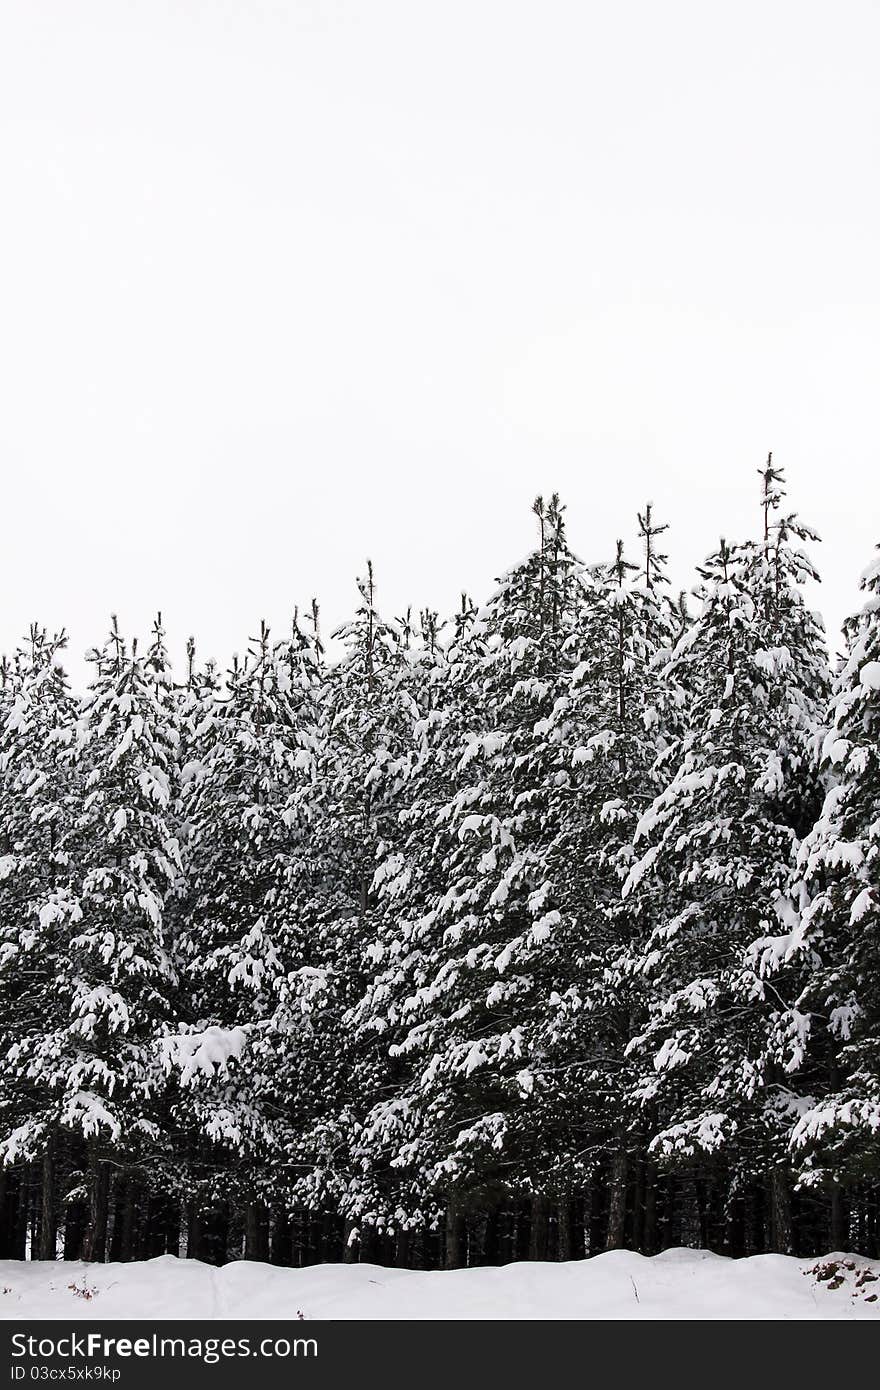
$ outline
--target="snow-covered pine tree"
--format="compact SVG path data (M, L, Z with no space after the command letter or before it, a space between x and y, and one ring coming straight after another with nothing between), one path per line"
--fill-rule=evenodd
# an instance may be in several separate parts
M358 1038L349 1024L348 1013L362 993L371 970L377 933L377 868L395 854L402 790L412 757L411 731L417 708L413 696L413 666L407 633L408 623L391 625L378 612L373 565L368 562L366 575L357 582L361 600L353 620L333 634L344 647L342 659L329 669L319 697L317 785L315 789L312 849L321 885L312 904L312 923L325 991L314 1017L312 1093L324 1100L293 1159L303 1174L297 1193L313 1212L325 1212L331 1204L344 1216L343 1248L346 1259L369 1258L375 1237L385 1230L387 1222L378 1190L365 1174L360 1148L361 1120L371 1101L387 1084L387 1061L375 1038Z
M778 1058L778 1019L783 1007L758 944L777 933L785 911L792 864L816 789L816 733L820 724L826 670L822 628L804 601L802 584L815 573L797 543L816 538L791 515L772 521L782 497L781 474L769 462L762 474L763 539L733 549L724 542L702 569L702 612L674 650L669 671L691 690L687 726L678 746L675 773L640 821L635 837L642 856L631 868L623 893L652 925L645 939L628 954L628 970L648 982L653 995L649 1020L629 1049L645 1066L635 1095L659 1116L651 1152L668 1161L687 1165L708 1155L722 1155L734 1195L771 1173L770 1245L784 1251L792 1248L792 1232L785 1144L792 1096L785 1075L799 1063L802 1040L789 1036L784 1065Z
M831 1238L834 1248L844 1248L848 1238L839 1186L880 1181L880 559L875 559L863 576L864 606L846 625L847 649L835 681L823 762L829 786L820 815L800 849L799 867L802 889L801 910L784 942L786 962L800 962L807 975L795 1011L810 1020L814 1095L804 1102L790 1141L800 1180L811 1187L831 1189L833 1200Z
M665 679L664 660L674 642L675 613L664 592L666 559L656 541L666 528L654 525L650 505L638 518L644 553L640 566L626 560L620 540L613 563L595 570L591 598L583 613L579 661L554 709L553 720L572 774L560 807L560 824L555 850L564 887L560 900L561 922L552 936L554 989L538 1024L544 1070L538 1092L546 1104L545 1129L558 1132L557 1167L568 1167L565 1185L570 1192L585 1194L594 1232L602 1215L597 1204L603 1186L608 1189L608 1209L600 1239L611 1248L624 1243L627 1186L643 1187L652 1175L643 1172L639 1120L627 1102L632 1078L622 1056L641 1007L640 989L616 968L618 959L638 935L639 921L635 903L621 900L621 888L632 861L632 831L657 788L658 770L679 720L677 687ZM632 1227L636 1241L642 1243L641 1202L637 1202ZM643 1237L650 1246L654 1237L650 1230Z
M552 862L559 801L571 776L560 755L551 715L562 684L577 658L566 642L584 596L584 570L566 545L562 509L556 498L535 504L541 536L538 549L502 580L499 590L472 622L464 617L449 657L442 707L434 717L441 747L426 759L432 784L428 804L419 806L419 824L431 837L408 847L384 879L383 892L397 918L381 945L380 969L362 1013L362 1024L388 1039L390 1055L401 1068L396 1086L368 1118L366 1129L400 1179L410 1217L433 1222L446 1212L446 1263L459 1264L467 1214L496 1206L505 1197L532 1202L534 1240L541 1246L546 1238L547 1171L553 1164L552 1139L535 1122L530 1022L551 991L544 974L549 940L559 924L560 864ZM412 913L406 896L413 881L421 888ZM447 801L435 805L441 788Z
M175 1111L190 1143L188 1242L191 1252L218 1259L224 1258L230 1211L237 1207L247 1211L245 1248L249 1258L268 1258L268 1202L277 1183L268 1165L286 1143L293 1077L279 1079L279 1068L290 1052L279 1039L276 1014L292 963L302 963L305 925L296 838L287 817L290 800L311 770L309 690L313 679L313 652L295 618L289 640L275 644L264 622L244 661L233 664L226 693L217 690L210 669L189 698L187 756L182 769L189 878L177 947L184 988L179 1026L165 1039L165 1059L176 1095Z
M102 1261L106 1251L112 1154L115 1163L143 1163L153 1146L162 1141L159 1120L162 1079L156 1047L159 1030L172 1016L176 978L165 930L165 906L179 873L179 845L168 818L177 745L167 661L160 622L146 657L127 647L114 620L107 644L90 656L96 671L71 735L66 755L82 796L58 837L55 858L65 869L32 903L42 933L55 940L54 1005L11 1061L28 1073L35 1100L31 1124L50 1123L87 1151L89 1214L81 1244L86 1257ZM76 1192L67 1197L74 1209Z
M3 1222L7 1235L14 1233L7 1252L23 1258L30 1182L32 1203L40 1208L39 1257L54 1260L59 1209L58 1180L60 1102L36 1082L30 1070L34 1052L42 1042L48 1022L59 1015L57 982L66 952L66 935L57 929L52 911L39 913L65 885L67 869L64 835L75 804L75 782L63 759L63 734L72 727L75 708L59 658L67 640L63 633L52 637L33 624L27 641L3 667L0 694L0 777L2 781L2 854L0 858L0 989L2 1001L0 1036L0 1143Z
M420 921L444 886L443 867L434 852L437 816L448 798L453 768L459 755L457 741L450 736L449 723L456 711L450 695L455 682L450 673L461 652L456 644L449 653L441 646L438 616L427 611L422 614L418 647L411 653L407 670L397 672L397 682L406 685L399 695L395 734L402 755L397 759L395 784L396 824L379 846L371 888L373 901L368 938L362 945L359 980L360 991L339 1025L346 1035L350 1032L360 1055L371 1057L371 1084L348 1121L348 1148L351 1179L343 1194L343 1208L353 1229L365 1227L394 1234L396 1258L403 1260L409 1255L411 1230L420 1231L429 1221L421 1207L421 1191L413 1190L403 1174L390 1168L397 1109L396 1093L407 1074L405 1059L389 1057L389 1049L408 1032L399 1014L400 1003L420 986L424 959ZM465 598L457 627L459 641L466 641L467 612L473 609Z

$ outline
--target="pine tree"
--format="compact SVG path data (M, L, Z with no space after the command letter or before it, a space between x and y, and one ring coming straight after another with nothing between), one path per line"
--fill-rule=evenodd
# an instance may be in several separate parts
M371 1143L402 1180L406 1222L432 1222L446 1212L448 1264L460 1260L462 1224L467 1210L509 1192L541 1202L546 1194L539 1174L550 1158L547 1140L534 1124L533 1081L526 1041L529 1021L541 1007L543 958L559 917L556 900L561 887L548 862L555 833L552 808L568 775L561 763L550 718L565 675L576 661L565 645L572 616L583 599L583 570L566 545L561 506L555 496L548 505L537 499L540 547L505 578L496 594L471 622L465 609L441 679L442 705L419 721L422 792L413 805L420 843L407 845L396 863L386 866L382 893L391 909L377 955L383 966L361 1010L363 1025L388 1038L391 1059L402 1067L398 1084L364 1125ZM415 913L399 910L416 884Z
M607 1172L610 1194L605 1240L610 1248L623 1243L628 1171L640 1150L639 1120L627 1103L632 1077L622 1058L642 1004L635 982L617 969L617 962L640 930L636 903L621 900L621 888L632 862L633 829L657 788L658 772L678 722L678 687L666 680L665 659L673 642L674 616L663 590L666 558L657 548L657 537L667 528L654 526L650 504L638 518L644 553L641 566L627 561L619 540L614 563L595 572L592 596L583 618L585 640L565 696L556 702L554 717L573 775L561 808L557 858L566 868L561 927L555 934L554 990L542 1019L549 1112L543 1123L550 1132L561 1124L559 1153L578 1155L567 1182L574 1190L590 1188L598 1173Z
M313 1057L316 1064L311 1088L325 1097L294 1158L304 1175L296 1187L300 1198L314 1211L333 1205L344 1216L344 1258L369 1258L372 1241L387 1225L381 1192L365 1173L360 1147L361 1120L371 1100L387 1083L382 1051L373 1038L358 1039L350 1025L349 1012L366 985L377 934L377 869L395 855L401 790L410 762L409 734L414 716L410 620L392 626L378 612L373 565L368 562L367 573L358 583L360 602L353 621L334 633L345 654L327 673L319 698L318 745L319 755L312 848L322 886L312 903L313 931L322 964L324 993L314 1017Z
M87 1258L104 1259L109 1206L109 1150L133 1160L160 1139L156 1108L163 1085L156 1047L159 1029L171 1016L175 974L164 925L165 905L179 873L179 846L167 816L176 751L163 632L158 622L146 659L127 649L114 621L107 645L91 655L96 673L71 735L67 756L81 796L74 815L63 823L54 858L66 870L31 903L43 932L52 935L56 972L54 1006L10 1060L25 1069L38 1098L33 1122L51 1124L88 1149L90 1218L82 1240Z
M27 642L3 668L0 765L3 787L2 856L0 860L0 985L3 1013L0 1072L2 1129L0 1152L22 1199L29 1163L38 1164L41 1197L40 1258L55 1259L58 1200L56 1173L61 1105L39 1078L40 1057L48 1021L59 1019L58 979L65 966L67 940L56 919L55 902L63 900L67 870L65 831L75 803L76 783L65 763L63 752L65 732L73 723L74 707L59 659L67 640L63 633L50 638L44 629L32 625Z
M799 862L802 895L801 908L784 943L786 959L800 962L807 978L795 1008L809 1022L815 1093L803 1107L792 1132L792 1150L803 1183L815 1187L831 1187L839 1203L839 1184L878 1180L878 1134L880 1130L880 794L880 561L875 560L861 579L866 599L860 613L847 622L847 651L836 678L824 751L824 766L829 786L819 818L801 847ZM845 1238L841 1224L831 1235L835 1247Z
M179 1026L165 1040L165 1060L175 1086L178 1123L189 1136L191 1159L189 1195L190 1244L212 1255L230 1202L245 1204L251 1214L250 1256L265 1256L265 1200L272 1183L268 1170L269 1157L285 1142L287 1126L269 1041L277 1031L276 1013L291 961L301 958L304 947L288 807L301 771L310 769L308 734L302 727L310 677L309 648L295 618L289 641L275 645L264 623L245 660L234 664L225 694L218 690L210 669L189 695L188 757L183 770L188 852L187 886L177 947L186 998Z
M630 1049L646 1063L636 1096L660 1115L651 1150L664 1158L686 1164L702 1154L723 1154L737 1191L766 1170L772 1172L774 1247L787 1250L792 1240L784 1149L792 1094L785 1077L802 1056L802 1038L789 1036L781 1049L778 1022L785 1009L768 977L773 971L764 946L776 935L785 910L792 863L815 790L815 739L820 722L825 663L821 629L805 605L801 585L815 573L793 541L816 538L792 516L770 521L781 501L781 476L769 460L763 475L764 540L733 549L724 542L702 569L702 613L674 651L669 673L682 676L691 693L687 727L679 743L674 774L639 823L635 839L644 852L630 871L624 891L652 925L645 939L628 954L628 972L650 982L650 1018Z

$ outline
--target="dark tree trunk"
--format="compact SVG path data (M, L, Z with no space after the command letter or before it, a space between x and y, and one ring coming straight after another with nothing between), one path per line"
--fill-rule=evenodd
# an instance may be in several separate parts
M759 1248L759 1239L758 1235L759 1227L758 1201L754 1187L750 1186L744 1193L742 1201L743 1223L743 1233L742 1254L747 1257L757 1253Z
M165 1216L164 1201L162 1197L154 1195L149 1198L147 1202L144 1236L144 1256L149 1259L158 1257L165 1253L165 1237L164 1220Z
M481 1262L484 1266L493 1266L499 1263L499 1210L494 1207L486 1213L482 1239Z
M633 1194L632 1213L631 1248L638 1251L644 1251L644 1234L645 1200L646 1191L645 1184L645 1161L640 1155L635 1162L635 1178Z
M82 1257L85 1261L104 1263L106 1258L106 1246L108 1222L110 1169L107 1162L93 1156L91 1167L91 1202L89 1220L83 1239Z
M110 1222L110 1236L108 1248L108 1262L113 1263L121 1262L122 1232L127 1184L123 1179L118 1179L116 1185L115 1196L112 1208Z
M273 1217L271 1229L270 1254L270 1260L273 1265L288 1267L292 1264L292 1245L290 1220L285 1210L276 1210Z
M596 1253L597 1249L596 1240L596 1210L598 1203L597 1199L595 1177L593 1177L583 1194L582 1201L583 1253L588 1257Z
M625 1232L627 1197L628 1155L625 1139L621 1136L612 1160L609 1184L609 1203L605 1245L606 1250L622 1248L624 1244Z
M772 1247L775 1253L786 1254L794 1254L794 1239L789 1184L784 1168L780 1165L775 1165L770 1174Z
M187 1230L186 1259L202 1259L202 1218L196 1202L191 1200L188 1205L187 1216Z
M535 1194L531 1201L531 1223L529 1249L529 1260L534 1261L546 1261L548 1257L549 1241L549 1206L548 1199L542 1195Z
M121 1214L119 1248L119 1259L123 1262L129 1262L133 1259L135 1231L136 1187L132 1179L128 1178L125 1183Z
M688 1248L700 1248L701 1240L701 1208L696 1180L692 1172L683 1172L674 1183L677 1197L677 1243Z
M55 1147L54 1136L50 1135L42 1162L42 1187L41 1220L39 1244L39 1259L44 1260L55 1260L57 1252L57 1217L55 1163Z
M302 1211L296 1211L290 1215L291 1266L295 1268L302 1268L305 1262L305 1247L306 1243L304 1231L305 1219ZM355 1246L355 1261L357 1257L357 1246Z
M19 1175L17 1186L17 1197L13 1230L12 1246L14 1259L25 1260L27 1253L27 1243L30 1203L31 1203L31 1186L27 1167L23 1167Z
M725 1245L724 1254L737 1259L744 1253L744 1204L741 1195L731 1199L728 1206L725 1234Z
M200 1214L201 1257L205 1262L218 1266L225 1265L228 1255L229 1230L230 1220L228 1204L224 1202L218 1202L206 1213Z
M178 1257L180 1252L182 1221L181 1207L179 1199L168 1197L167 1201L165 1225L165 1252Z
M848 1237L844 1198L839 1186L835 1184L831 1191L829 1219L829 1231L830 1249L835 1252L845 1252L848 1244Z
M644 1203L642 1245L643 1252L647 1255L652 1255L656 1253L658 1244L657 1231L657 1181L656 1166L649 1158L645 1163L644 1192Z
M518 1261L528 1261L531 1244L531 1221L530 1208L519 1203L516 1213L515 1236L515 1253L514 1258Z
M245 1243L244 1258L250 1261L269 1262L269 1225L268 1212L261 1202L250 1202L247 1207L246 1216Z
M464 1216L456 1202L451 1201L446 1211L445 1240L445 1269L452 1269L461 1268L463 1259Z
M396 1235L394 1249L394 1266L400 1268L410 1268L410 1248L411 1240L409 1230L399 1230Z
M364 1263L378 1263L377 1241L375 1228L368 1225L362 1225L360 1233L359 1262Z
M0 1259L10 1258L10 1209L8 1176L5 1169L0 1168Z
M41 1202L41 1165L34 1161L29 1166L29 1184L30 1196L29 1219L29 1256L32 1261L39 1257L40 1210Z
M358 1238L356 1231L355 1223L349 1219L345 1220L343 1232L343 1263L358 1263Z
M341 1249L339 1235L339 1228L337 1219L332 1212L327 1211L322 1214L320 1225L321 1229L320 1238L320 1261L325 1263L330 1262L338 1262Z
M573 1247L573 1205L570 1197L565 1197L560 1199L557 1205L557 1230L558 1234L557 1249L557 1257L560 1262L568 1262L574 1258Z
M63 1258L68 1261L75 1261L81 1259L85 1231L87 1220L87 1209L84 1203L80 1201L75 1201L68 1204L65 1211Z

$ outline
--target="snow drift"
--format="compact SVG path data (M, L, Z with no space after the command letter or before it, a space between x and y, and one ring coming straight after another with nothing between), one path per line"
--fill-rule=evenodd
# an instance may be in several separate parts
M319 1265L297 1270L241 1261L218 1267L168 1256L138 1263L97 1265L71 1262L0 1262L0 1317L7 1319L140 1319L144 1320L227 1319L413 1319L880 1319L880 1262L840 1254L805 1260L769 1254L734 1261L705 1251L672 1248L651 1259L628 1251L609 1252L586 1260L560 1264L524 1263L447 1272L423 1272L368 1265Z

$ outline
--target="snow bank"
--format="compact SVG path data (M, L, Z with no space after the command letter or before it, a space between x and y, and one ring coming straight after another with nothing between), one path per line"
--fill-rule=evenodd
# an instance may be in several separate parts
M446 1272L422 1272L367 1265L320 1265L297 1270L239 1261L220 1268L167 1256L140 1263L99 1265L67 1263L0 1261L0 1317L7 1319L298 1319L422 1319L880 1319L880 1264L854 1256L824 1256L821 1262L766 1254L736 1261L702 1251L672 1249L650 1259L627 1251L609 1252L588 1260L560 1264L520 1263L506 1266Z

